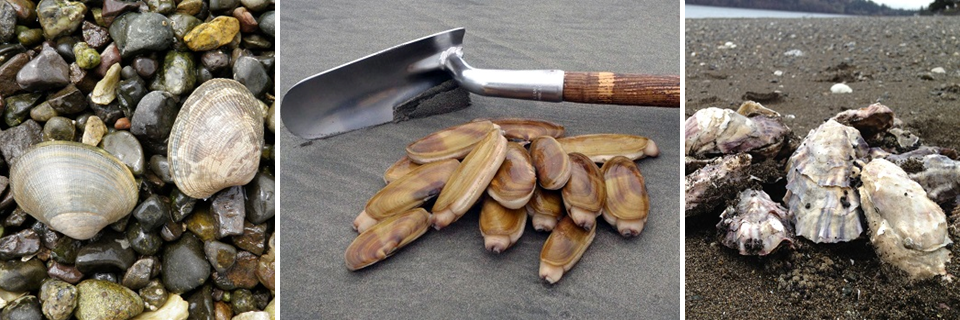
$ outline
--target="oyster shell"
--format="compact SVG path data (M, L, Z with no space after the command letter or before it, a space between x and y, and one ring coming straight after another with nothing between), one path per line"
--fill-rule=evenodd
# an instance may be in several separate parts
M923 171L909 174L910 178L918 183L925 190L928 197L932 200L938 203L946 203L955 199L960 195L960 162L951 159L946 156L937 154L926 155L922 159Z
M654 141L645 137L635 135L621 134L590 134L557 139L563 149L567 153L582 153L595 163L602 163L616 156L624 156L632 160L636 160L648 157L655 157L659 155L659 149Z
M555 227L558 221L564 216L565 212L561 195L559 191L544 189L537 186L531 199L526 206L526 211L531 218L533 227L537 231L552 231Z
M499 130L489 130L486 135L466 157L451 175L433 207L432 225L438 230L443 228L457 220L475 203L486 189L493 177L505 159L507 147L507 142Z
M685 121L685 154L698 158L708 158L720 155L739 153L748 153L761 159L768 158L773 158L778 154L785 144L791 131L782 121L780 114L752 101L748 101L743 103L737 112L728 109L708 108L700 110Z
M504 207L497 201L489 197L484 199L480 212L479 225L481 233L484 239L484 245L487 250L497 253L501 253L516 243L521 236L526 225L527 216L524 209L512 209Z
M892 163L882 159L874 159L864 167L861 177L863 184L859 189L864 211L870 230L870 240L882 260L903 270L912 278L928 278L946 274L945 265L950 260L950 254L946 246L952 243L948 234L945 214L938 205L929 199L919 184L909 179L904 171Z
M383 178L385 183L387 184L402 177L415 169L420 166L420 164L414 163L408 156L404 155L403 157L389 167L384 173Z
M414 162L422 164L447 159L462 159L486 136L489 131L497 130L500 128L489 121L484 120L480 121L474 121L451 127L432 133L408 145L406 149L408 157Z
M564 217L552 232L546 241L541 252L539 273L541 278L552 284L560 280L564 273L569 270L576 264L593 241L596 231L596 224L586 230L577 226L570 217Z
M524 145L530 142L535 138L542 136L550 136L554 138L559 138L563 136L565 131L564 127L558 124L542 120L515 118L510 118L506 119L500 119L492 120L493 123L499 125L504 132L504 136L511 141L519 142Z
M504 162L497 171L487 190L488 195L505 207L512 209L522 209L532 197L537 181L531 159L527 151L520 144L513 142L508 142L507 150Z
M894 115L893 111L884 105L877 102L866 107L858 109L844 111L831 118L841 124L856 128L866 140L875 140L881 134L893 126L894 122Z
M438 195L444 187L447 181L460 164L457 159L449 159L422 165L408 174L392 182L375 194L367 203L364 209L354 221L354 228L359 232L363 232L381 220L394 214L406 211L413 208L421 206L425 201Z
M721 220L716 226L721 236L721 242L728 247L739 251L740 255L766 255L777 249L783 241L792 246L794 235L792 223L793 218L783 206L771 200L768 194L762 191L749 189L740 193L737 205L729 207L719 216Z
M618 230L622 236L627 237L637 236L644 228L649 212L649 199L642 174L634 162L625 157L615 157L605 163L601 169L605 187L606 199L603 206L602 215L604 219Z
M242 83L228 79L213 79L202 83L184 102L173 125L168 142L168 158L173 179L179 190L190 197L204 199L227 187L245 185L253 179L258 169L264 142L264 119L259 102Z
M867 152L866 143L856 129L841 124L833 120L829 120L810 132L793 155L789 159L787 165L787 192L783 198L795 220L796 234L818 243L827 242L832 243L852 240L860 236L863 228L859 213L860 199L850 180L860 172L854 165L854 161L864 157Z
M90 239L104 227L119 220L131 212L137 204L138 196L138 187L131 172L119 159L101 149L80 143L64 141L51 141L35 145L22 154L10 169L10 185L13 196L20 208L52 229L78 240Z
M536 171L536 175L540 186L549 190L557 190L563 187L567 182L570 177L570 163L567 154L558 142L552 137L547 136L543 137L535 138L530 145L531 161Z
M709 212L731 197L736 196L728 191L732 188L736 189L752 176L747 172L752 160L752 156L746 152L741 154L726 155L695 171L685 177L685 216L688 217Z
M577 225L585 229L591 229L594 225L603 208L606 198L606 190L603 177L597 165L586 156L580 153L570 153L571 171L571 176L568 182L561 190L563 201L569 215Z
M345 255L346 266L349 270L354 271L364 268L389 257L401 248L423 235L430 226L430 214L422 208L418 208L388 217L362 233L354 240L346 250Z

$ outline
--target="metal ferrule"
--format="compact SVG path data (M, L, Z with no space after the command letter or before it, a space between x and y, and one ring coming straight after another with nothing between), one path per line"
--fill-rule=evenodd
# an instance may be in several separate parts
M443 69L447 70L462 87L473 93L486 96L494 96L520 99L558 102L562 101L564 71L560 70L512 70L478 69L470 66L462 59L462 47L457 46L444 51L440 56L440 63Z

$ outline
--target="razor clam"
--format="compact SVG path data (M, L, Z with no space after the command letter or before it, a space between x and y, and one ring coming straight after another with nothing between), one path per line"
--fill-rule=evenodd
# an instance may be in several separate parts
M950 260L950 252L946 247L953 242L949 239L945 214L937 204L929 199L919 184L909 179L904 171L891 162L881 159L876 159L864 166L861 177L863 184L859 189L865 214L870 230L870 240L882 260L903 270L912 278L928 278L946 274L945 265Z
M501 253L513 245L521 237L526 224L527 217L524 209L512 209L504 207L497 201L487 196L483 201L480 213L479 224L480 230L484 240L484 245L487 250L497 253Z
M559 191L543 189L537 186L531 199L526 206L526 211L531 218L533 227L537 231L552 231L555 227L559 219L563 217L565 213L563 205L562 197Z
M938 203L946 203L955 199L960 195L960 163L946 156L937 154L932 154L922 157L923 171L908 174L910 178L920 184L926 192L927 196L932 200Z
M499 130L499 127L489 121L484 120L480 121L470 122L444 129L430 134L408 145L406 149L408 157L414 162L421 164L447 159L463 159L486 135L490 131Z
M743 103L737 112L728 109L708 108L700 110L685 121L685 151L686 155L698 158L708 158L725 154L748 153L761 159L768 158L774 158L781 150L791 130L782 121L780 114L752 101L748 101Z
M386 185L393 181L398 179L414 170L421 165L414 162L407 156L405 155L392 165L384 172L383 178Z
M616 156L624 156L632 160L636 160L648 157L655 157L659 155L659 149L654 141L642 136L623 134L590 134L556 139L566 153L581 153L590 158L593 162L602 163Z
M446 185L440 193L433 207L432 223L434 228L438 230L443 228L459 219L479 198L486 189L498 169L504 161L507 152L507 142L499 130L489 130L484 137L466 157L451 175Z
M603 176L596 164L583 154L577 152L569 154L571 165L571 176L568 182L561 191L564 204L569 215L577 225L585 229L592 229L604 206L606 198L606 191Z
M649 212L649 199L642 174L634 162L625 157L618 156L607 161L600 170L602 174L605 187L606 198L601 215L610 225L615 226L620 234L625 237L637 236L644 228Z
M359 232L363 232L381 220L398 213L420 206L427 200L436 196L444 187L447 181L460 164L457 159L448 159L420 166L401 178L392 182L375 194L367 203L364 209L354 221L354 228Z
M831 243L848 241L859 237L863 229L858 210L860 204L859 197L850 180L859 173L853 161L864 157L867 152L867 145L857 130L832 120L828 121L810 132L793 155L789 159L787 165L787 189L784 200L795 219L796 234L818 243L827 242Z
M349 270L354 271L364 268L389 257L398 250L418 238L426 232L430 224L430 214L422 208L416 208L386 218L362 233L354 240L346 250L345 255L346 266Z
M244 185L250 182L256 174L264 143L264 119L259 102L242 83L228 79L213 79L203 83L186 99L173 125L168 142L168 158L173 179L180 191L193 198L208 198L218 191L227 187Z
M520 144L513 142L508 142L507 150L504 162L501 165L487 189L487 194L506 208L515 209L520 209L524 207L531 198L536 187L536 175L528 152Z
M546 136L537 138L531 142L530 147L531 160L536 171L536 175L540 186L549 190L557 190L563 187L567 182L570 177L570 169L571 165L567 154L558 142L552 137Z
M879 103L875 103L866 107L858 109L844 111L831 118L841 124L853 127L860 131L862 137L869 141L877 140L878 136L893 126L894 122L894 115L892 110L885 106Z
M593 241L596 231L596 225L586 230L577 226L570 217L564 217L550 235L546 241L541 252L539 274L541 279L545 280L552 284L560 280L564 273L569 270L576 264Z
M75 239L82 240L90 239L104 227L119 220L131 212L137 204L138 196L138 187L130 170L117 158L101 149L80 143L64 141L51 141L35 145L22 154L10 169L10 185L13 196L20 208L51 228Z
M752 158L748 152L739 154L727 155L716 159L709 164L693 172L685 177L685 216L688 217L709 212L734 195L730 195L729 189L739 189L738 186L746 182L752 176L748 173Z
M762 191L748 189L740 193L737 205L728 207L720 216L721 221L716 226L721 236L721 242L728 247L739 251L740 255L766 255L776 250L781 243L785 242L790 246L794 241L793 218L783 206L771 200L768 194Z
M554 138L559 138L563 136L565 131L564 127L558 124L543 120L539 120L516 118L508 118L506 119L500 119L492 120L493 123L499 125L504 132L504 136L511 141L519 142L524 145L530 142L535 138L542 136L550 136Z

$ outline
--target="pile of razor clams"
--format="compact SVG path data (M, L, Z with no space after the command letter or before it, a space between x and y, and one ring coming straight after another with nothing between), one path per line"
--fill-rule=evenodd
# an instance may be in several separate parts
M272 319L275 293L273 134L274 4L272 0L0 0L0 105L3 109L0 137L0 315L0 319Z
M791 247L798 242L797 235L815 243L838 243L867 237L881 260L910 279L926 279L942 276L949 278L945 268L950 259L948 247L952 244L944 208L956 208L960 187L960 170L956 151L922 144L919 138L903 128L891 109L878 103L859 109L844 111L827 120L799 141L784 123L780 114L749 100L737 110L707 108L694 113L686 122L686 216L690 219L719 213L720 221L717 225L720 242L744 255L767 255L782 247ZM782 202L774 201L766 191L784 194Z
M385 186L370 199L353 223L359 235L344 252L348 270L359 270L387 258L399 249L420 237L432 226L439 230L454 223L476 204L480 207L479 225L486 249L497 254L508 249L522 236L529 216L536 231L551 232L541 251L540 277L552 285L577 263L592 242L597 230L597 218L601 216L624 237L635 237L643 230L649 211L649 201L643 177L634 161L659 155L659 149L653 141L641 136L621 134L595 134L564 137L565 127L546 121L527 119L500 119L496 120L478 120L440 130L412 143L406 148L407 154L387 169L384 175ZM432 209L428 212L425 208L433 197Z

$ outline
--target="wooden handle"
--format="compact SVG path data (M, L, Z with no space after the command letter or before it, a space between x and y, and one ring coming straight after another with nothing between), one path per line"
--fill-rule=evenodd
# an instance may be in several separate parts
M563 101L583 103L655 106L680 108L680 76L643 75L637 74L620 74L608 72L566 72L564 78Z

